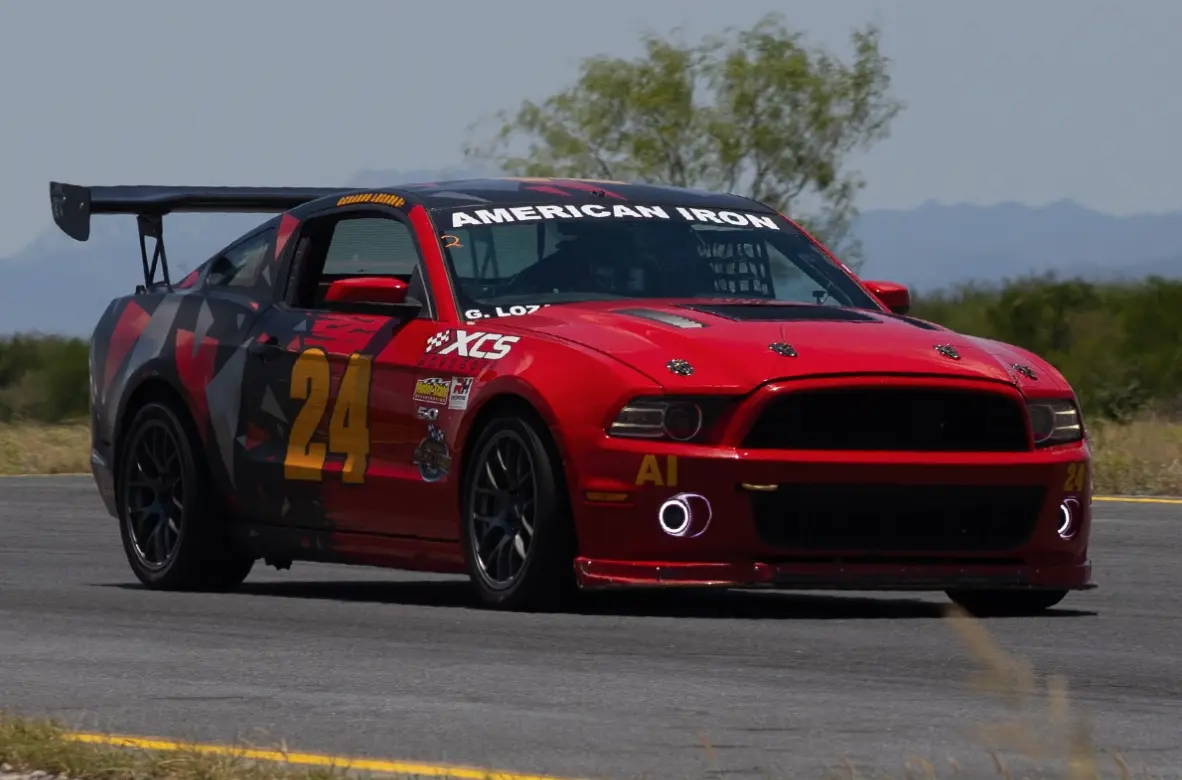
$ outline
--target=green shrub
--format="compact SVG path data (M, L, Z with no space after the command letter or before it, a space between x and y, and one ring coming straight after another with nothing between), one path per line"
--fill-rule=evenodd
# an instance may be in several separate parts
M88 370L89 344L83 339L33 334L19 334L0 339L0 421L29 420L43 422L55 422L82 417L88 414Z
M1051 362L1072 383L1089 418L1126 421L1135 415L1155 411L1175 418L1182 407L1182 281L1154 277L1130 282L1092 283L1079 280L1060 280L1050 275L1016 279L991 288L973 284L929 296L917 296L911 313L968 334L991 338L1027 348Z

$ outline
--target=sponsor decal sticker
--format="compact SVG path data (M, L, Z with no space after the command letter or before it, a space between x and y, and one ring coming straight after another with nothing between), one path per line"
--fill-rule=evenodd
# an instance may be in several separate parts
M471 321L488 318L496 318L512 316L521 316L534 313L541 308L549 307L550 303L540 305L520 305L487 307L487 309L474 308L464 311L464 318Z
M398 195L383 193L364 193L342 197L336 202L338 207L362 203L375 203L387 205L400 208L405 204L405 199Z
M643 486L649 484L659 487L676 487L678 482L678 463L676 454L664 456L664 467L662 468L662 459L658 456L650 454L643 457L635 481L635 486Z
M589 204L553 204L481 209L462 209L451 213L451 228L458 228L471 225L505 224L560 219L646 219L667 220L780 230L772 216L741 211L679 206L672 207L632 204Z
M451 461L450 452L446 444L444 432L433 423L429 423L427 435L416 447L413 462L418 468L421 476L425 482L436 482L444 478L450 469Z
M498 360L509 354L513 345L519 341L520 337L485 332L458 329L441 331L428 339L425 348L426 354L448 355L485 360Z
M426 353L416 363L417 367L427 370L475 377L494 364L492 360L449 356L441 356L436 354Z
M469 395L474 381L472 377L455 377L451 379L448 403L448 409L455 410L466 410L468 406Z
M416 382L413 398L417 402L443 405L447 404L449 392L449 381L440 377L419 378Z

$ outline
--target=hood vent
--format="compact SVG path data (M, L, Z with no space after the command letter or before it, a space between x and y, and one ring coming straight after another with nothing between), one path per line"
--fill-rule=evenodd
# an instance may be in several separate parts
M823 306L768 303L762 304L681 304L682 308L714 315L735 321L787 322L794 321L826 321L875 323L880 321L869 315L850 309Z
M707 327L705 323L675 314L661 311L645 309L618 309L616 313L629 315L655 321L681 329L694 329Z

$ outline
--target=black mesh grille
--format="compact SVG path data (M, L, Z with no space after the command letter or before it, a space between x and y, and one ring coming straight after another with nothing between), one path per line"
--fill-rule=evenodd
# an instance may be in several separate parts
M903 451L1024 451L1029 449L1024 409L1017 401L997 393L921 388L841 388L787 393L769 402L743 441L743 447L757 449L876 450Z
M751 493L751 506L757 530L766 543L779 548L795 550L888 552L895 551L997 552L1017 548L1029 538L1038 519L1046 491L1042 486L841 484L782 484L775 492Z

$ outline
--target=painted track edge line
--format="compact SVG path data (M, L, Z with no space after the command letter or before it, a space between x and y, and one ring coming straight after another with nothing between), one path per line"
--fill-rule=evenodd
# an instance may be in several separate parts
M1182 505L1182 498L1164 497L1136 496L1093 496L1092 501L1097 502L1124 503L1138 503L1168 505Z
M551 776L446 764L353 757L295 751L289 752L274 750L172 740L162 738L125 735L111 735L83 732L66 732L63 737L69 740L84 743L158 751L191 752L305 766L314 766L391 774L452 778L460 780L569 780Z

